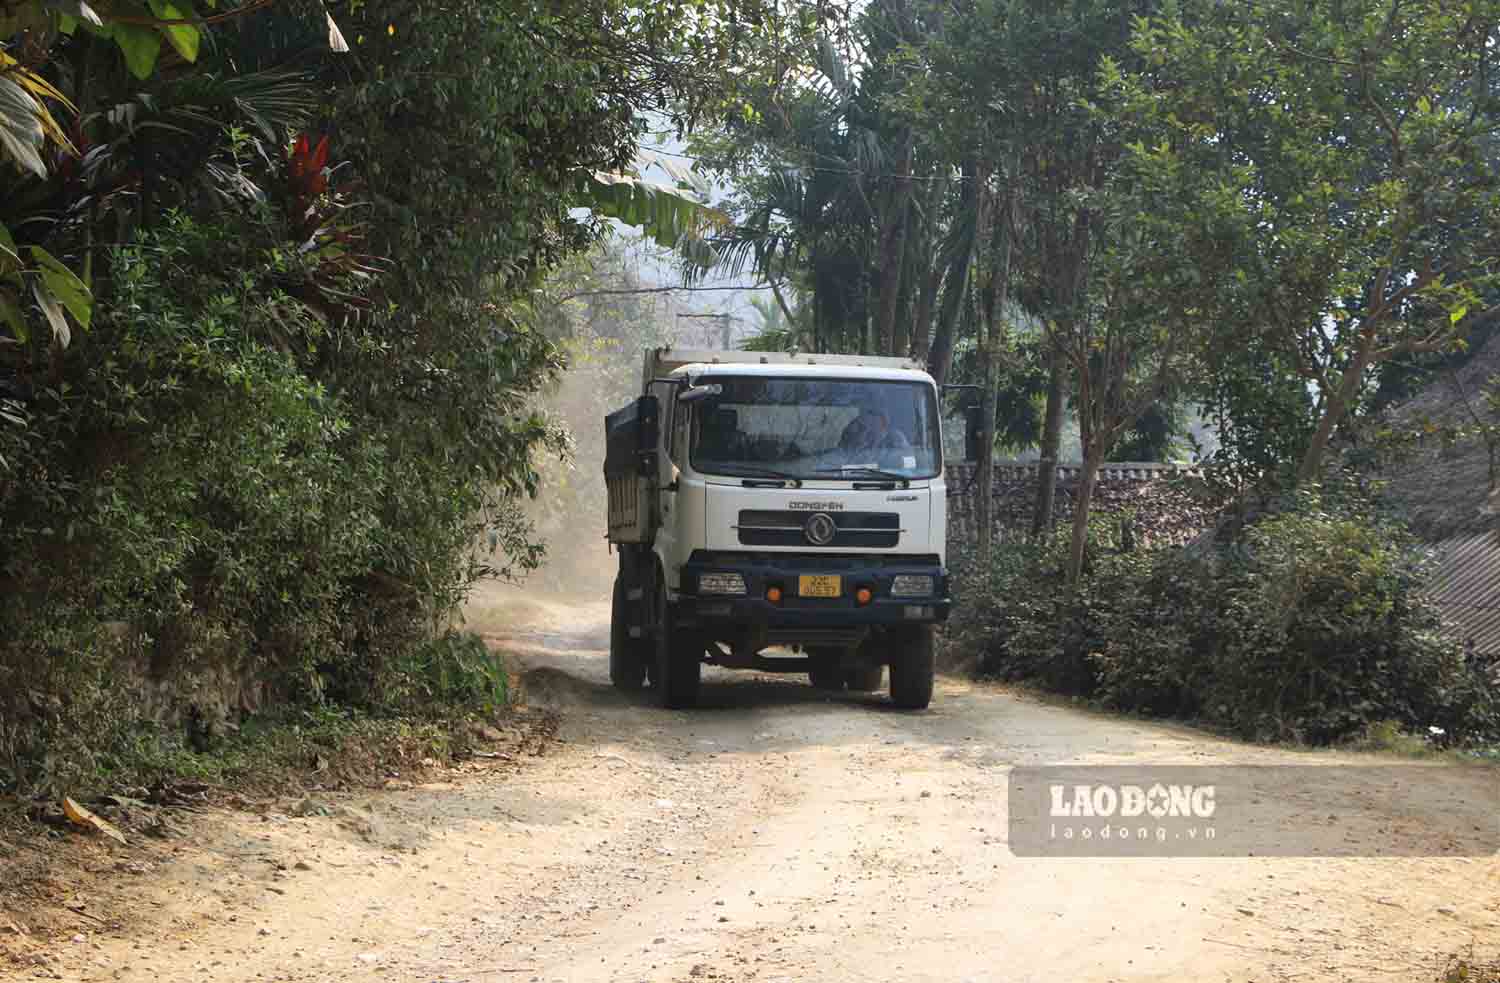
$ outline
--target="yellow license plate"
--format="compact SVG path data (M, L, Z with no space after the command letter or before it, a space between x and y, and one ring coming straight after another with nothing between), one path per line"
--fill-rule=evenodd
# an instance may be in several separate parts
M841 597L841 575L800 575L799 580L799 595L805 597Z

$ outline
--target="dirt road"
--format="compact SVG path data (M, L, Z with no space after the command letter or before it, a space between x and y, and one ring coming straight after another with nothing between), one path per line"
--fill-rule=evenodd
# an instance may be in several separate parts
M1500 861L1495 858L1023 859L1007 849L1006 778L1012 765L1054 763L1328 763L1339 758L1246 747L1182 729L1080 712L953 680L942 681L931 712L896 713L875 696L820 694L799 678L709 672L699 712L669 713L617 696L606 684L606 605L533 606L521 613L532 625L494 639L524 662L528 699L561 710L560 741L524 768L337 802L329 815L221 816L205 822L195 844L139 885L141 905L156 913L125 937L81 933L36 971L51 978L182 983L200 980L560 981L1029 980L1433 980L1454 951L1493 956L1500 945ZM1471 770L1433 783L1434 809L1478 825L1500 821L1495 771ZM1378 816L1373 820L1429 829L1422 816ZM1299 793L1290 781L1266 795L1292 803Z

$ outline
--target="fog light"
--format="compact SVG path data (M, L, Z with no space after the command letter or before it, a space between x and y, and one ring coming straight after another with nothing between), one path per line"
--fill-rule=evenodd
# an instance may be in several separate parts
M867 605L873 599L873 592L867 587L862 587L857 589L855 596L856 600L859 605Z
M698 593L703 594L746 594L746 586L743 576L738 573L703 573L698 576Z
M926 596L933 594L934 582L933 577L925 575L897 575L893 579L890 593L894 596Z
M767 589L766 594L766 599L773 604L780 604L783 595L780 587L772 586Z

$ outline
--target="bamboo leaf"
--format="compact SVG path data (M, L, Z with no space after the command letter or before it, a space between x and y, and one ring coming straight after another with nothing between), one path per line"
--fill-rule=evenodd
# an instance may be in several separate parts
M350 49L339 28L329 13L325 10L328 32L328 42L330 50L337 53L347 53Z
M70 19L75 23L80 20L95 26L102 26L102 21L98 14L86 0L43 0L46 6L58 12L61 18Z
M4 224L0 222L0 277L5 275L21 268L21 262L13 236Z
M45 130L39 118L45 111L37 101L11 77L0 75L0 150L18 165L42 178L47 177L47 169L39 151L45 139Z
M54 337L62 348L67 348L71 340L71 333L63 309L56 300L48 291L40 279L32 282L33 295L52 328Z
M37 99L53 99L64 105L69 111L76 112L76 107L63 93L42 77L23 67L15 59L4 52L0 50L0 70L5 70L6 76L16 81Z
M122 844L127 842L123 834L115 827L75 801L71 798L65 797L62 801L64 812L67 819L74 824L100 833Z

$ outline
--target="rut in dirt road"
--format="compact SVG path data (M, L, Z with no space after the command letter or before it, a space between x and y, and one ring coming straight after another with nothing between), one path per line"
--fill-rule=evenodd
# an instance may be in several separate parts
M709 672L698 712L666 712L617 695L605 677L606 605L531 606L532 627L491 638L523 665L527 699L562 711L559 744L512 776L474 777L348 803L371 823L364 833L328 818L227 818L168 881L160 918L131 939L99 939L61 955L48 970L65 979L132 980L632 981L707 980L1433 980L1449 954L1474 946L1481 956L1500 943L1500 865L1489 857L1025 859L1013 855L1006 822L1007 778L1013 766L1049 764L1328 764L1369 759L1246 747L1191 731L1051 707L990 688L945 679L929 712L898 713L881 696L827 695L798 678ZM1339 821L1352 835L1398 826L1413 852L1462 852L1461 832L1497 821L1493 770L1423 769L1431 815L1390 815L1373 793L1342 817L1321 816L1289 770L1258 790L1288 831ZM266 865L234 859L252 847L265 856L304 858L308 870L269 876Z

